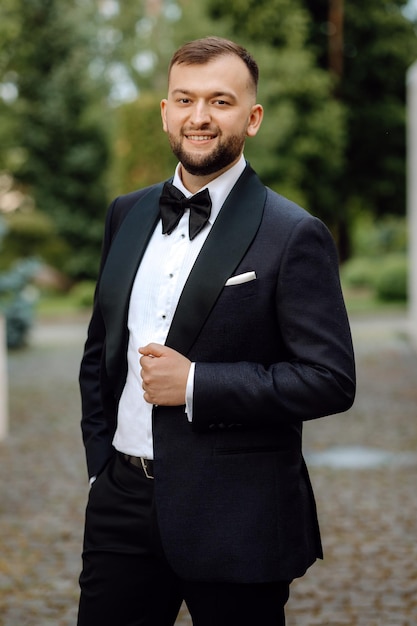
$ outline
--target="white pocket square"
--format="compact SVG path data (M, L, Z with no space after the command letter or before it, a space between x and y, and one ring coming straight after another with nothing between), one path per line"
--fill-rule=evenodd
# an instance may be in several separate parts
M233 276L226 281L225 286L230 286L237 285L252 281L256 279L256 273L255 271L252 271L244 273L234 276Z

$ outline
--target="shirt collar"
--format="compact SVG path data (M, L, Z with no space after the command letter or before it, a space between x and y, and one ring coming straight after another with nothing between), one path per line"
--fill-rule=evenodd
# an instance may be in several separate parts
M214 222L227 197L246 167L246 163L243 154L237 163L222 174L200 189L201 190L207 188L209 191L212 203L211 215L209 220L211 224ZM176 168L173 180L173 185L179 189L186 197L190 197L195 194L190 193L184 186L181 180L180 173L180 163Z

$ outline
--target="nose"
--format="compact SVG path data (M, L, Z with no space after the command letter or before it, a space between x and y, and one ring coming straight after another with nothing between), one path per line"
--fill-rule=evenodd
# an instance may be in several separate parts
M196 127L200 127L210 123L211 119L209 108L208 104L204 101L197 100L192 108L190 118L190 122Z

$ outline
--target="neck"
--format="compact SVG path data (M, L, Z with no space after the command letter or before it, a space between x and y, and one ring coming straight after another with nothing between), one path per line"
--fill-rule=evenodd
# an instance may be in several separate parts
M184 167L181 163L180 171L179 171L181 178L182 182L188 191L193 194L197 193L201 189L207 186L211 182L220 176L236 164L240 157L240 154L238 158L234 162L210 175L204 176L199 176L190 174Z

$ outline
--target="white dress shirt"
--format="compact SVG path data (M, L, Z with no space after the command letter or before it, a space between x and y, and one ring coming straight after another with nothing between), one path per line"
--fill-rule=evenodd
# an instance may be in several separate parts
M127 354L128 368L126 383L119 402L117 427L113 442L114 447L119 451L134 456L153 460L152 414L152 405L144 401L138 349L152 342L164 344L183 288L196 259L225 200L245 168L246 164L243 155L238 163L207 185L212 202L212 208L209 222L193 240L189 240L188 232L189 210L185 211L176 229L169 235L163 235L161 223L158 224L151 238L137 272L131 294L128 316L129 341ZM183 185L180 176L180 164L175 171L173 184L189 198L192 194ZM194 369L192 368L188 379L187 390L187 408L188 412L192 395Z

